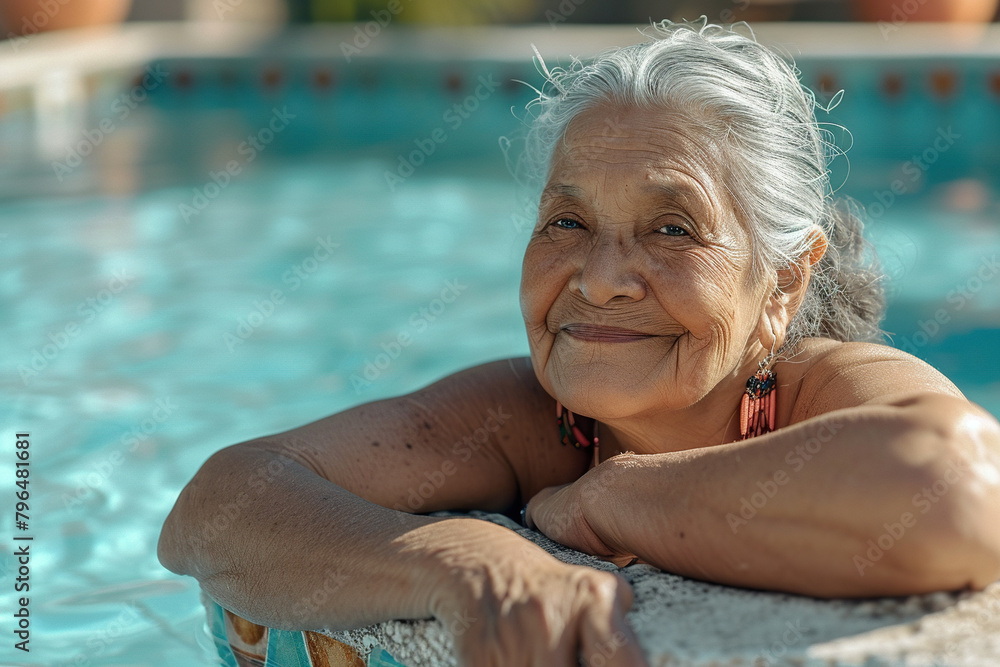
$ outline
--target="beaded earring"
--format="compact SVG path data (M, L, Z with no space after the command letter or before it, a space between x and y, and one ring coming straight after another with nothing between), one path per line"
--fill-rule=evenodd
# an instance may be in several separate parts
M759 363L759 367L755 374L748 379L745 392L741 399L740 418L740 434L741 440L773 431L775 422L776 390L776 377L769 367L773 362L775 356L772 342L772 350Z
M557 400L556 403L556 415L560 433L561 440L563 445L572 445L577 448L593 446L599 446L599 440L597 432L597 423L595 419L593 426L593 439L592 441L585 436L576 422L576 417L572 412L568 410Z

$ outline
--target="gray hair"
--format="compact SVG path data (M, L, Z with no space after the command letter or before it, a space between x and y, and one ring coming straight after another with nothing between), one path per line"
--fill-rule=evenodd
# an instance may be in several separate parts
M808 289L788 328L783 349L790 350L805 337L823 336L842 341L881 341L885 299L875 250L862 234L863 226L852 201L834 199L827 167L838 151L829 130L821 129L814 112L816 96L801 84L797 68L754 40L725 27L708 24L704 15L699 21L688 23L661 22L652 26L651 41L607 51L586 65L575 57L569 67L548 69L540 62L547 81L526 109L533 114L515 176L536 194L549 177L553 153L574 117L586 110L606 102L616 106L680 110L726 147L727 187L752 236L753 269L776 271L793 267L810 248L812 224L818 225L827 236L828 248L823 258L813 266Z

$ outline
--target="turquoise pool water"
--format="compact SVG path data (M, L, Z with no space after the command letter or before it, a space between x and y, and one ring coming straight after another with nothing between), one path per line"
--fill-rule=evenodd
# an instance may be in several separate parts
M364 401L409 391L456 370L488 360L528 353L517 302L520 258L527 236L496 139L516 125L508 109L524 95L500 87L458 123L445 115L456 104L466 105L487 65L465 71L455 90L406 99L405 84L346 83L342 98L294 89L268 94L248 89L229 97L198 89L202 66L221 73L224 63L167 63L174 83L129 113L60 180L51 163L70 154L34 155L35 121L14 113L0 121L6 151L0 188L0 306L4 327L0 479L12 480L14 433L31 432L32 652L13 655L5 639L0 662L21 665L216 665L194 579L175 577L160 567L154 554L159 528L182 486L213 451L232 443L304 423ZM885 325L896 341L947 373L970 398L1000 416L1000 291L995 262L1000 250L1000 193L981 166L996 156L978 154L993 122L955 120L936 106L924 114L898 109L913 129L893 144L870 146L876 132L865 124L855 133L859 148L845 192L877 211L868 228L885 261L892 307ZM960 136L911 180L905 162L926 150L949 122ZM2 570L7 582L16 566L11 556L12 503L4 502ZM265 143L260 133L286 105L297 116ZM83 129L98 127L113 101L110 97L89 114ZM873 105L862 96L862 106L841 108L844 124ZM262 144L252 160L243 143L253 136ZM12 591L2 588L0 608L13 608ZM448 139L423 150L438 128ZM405 116L391 102L405 99L413 110ZM437 82L445 75L436 68L425 75Z

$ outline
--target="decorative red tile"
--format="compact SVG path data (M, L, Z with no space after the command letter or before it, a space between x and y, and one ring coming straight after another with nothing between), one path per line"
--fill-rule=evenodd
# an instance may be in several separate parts
M947 98L952 96L956 91L958 84L957 75L954 71L948 70L937 70L930 73L929 78L931 91L939 98Z
M312 85L314 89L326 91L334 85L334 76L332 70L321 68L313 71L312 81Z
M887 73L882 80L882 91L889 97L897 97L903 92L904 84L904 78L898 73Z
M194 75L188 70L178 70L173 77L173 84L179 89L187 91L191 89L194 85Z
M262 74L261 81L265 88L270 89L274 89L280 87L284 79L284 75L281 69L277 67L268 67Z
M994 95L1000 96L1000 71L995 71L989 75L989 87Z
M830 72L823 72L818 78L818 85L819 91L825 94L832 94L838 91L836 77Z
M446 89L450 92L456 93L462 90L464 83L460 74L456 72L451 72L446 76L444 84Z

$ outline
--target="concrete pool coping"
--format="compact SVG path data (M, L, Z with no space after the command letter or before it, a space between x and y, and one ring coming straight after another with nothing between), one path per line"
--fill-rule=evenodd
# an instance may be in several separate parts
M604 49L640 41L644 39L635 26L602 26L536 25L505 27L422 28L390 25L377 31L369 24L335 24L284 28L232 22L205 22L201 23L128 23L116 28L87 29L12 38L0 42L0 90L30 87L51 71L72 71L82 76L125 69L134 72L155 59L243 57L256 54L279 58L328 58L343 65L354 59L400 58L442 62L473 59L524 63L532 58L534 44L545 58L588 57ZM758 23L751 26L757 39L795 57L826 58L860 58L954 56L1000 58L1000 24L938 24ZM364 28L376 34L364 45Z
M851 600L832 600L717 585L670 574L643 563L622 568L554 542L541 533L523 528L502 514L474 511L470 512L434 512L431 516L462 516L485 520L510 528L564 562L617 572L633 586L634 603L627 617L651 667L981 667L996 664L1000 653L1000 580L981 592L942 592L904 597ZM390 621L359 629L323 633L357 650L364 659L378 645L407 667L455 665L451 635L444 622L433 620ZM604 658L609 658L616 646L608 646Z

